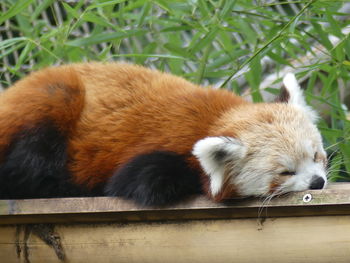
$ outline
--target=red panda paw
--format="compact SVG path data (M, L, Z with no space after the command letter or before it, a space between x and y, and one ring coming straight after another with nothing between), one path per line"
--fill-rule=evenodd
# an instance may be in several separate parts
M116 172L107 183L105 187L105 194L108 196L115 196L133 200L138 204L144 206L164 206L178 201L190 195L194 194L201 193L201 186L198 172L189 167L184 156L172 152L160 151L154 152L137 156L120 168Z

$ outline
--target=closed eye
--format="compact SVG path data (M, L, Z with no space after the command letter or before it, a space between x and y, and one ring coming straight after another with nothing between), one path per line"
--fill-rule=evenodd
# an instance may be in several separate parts
M290 176L295 175L295 172L293 171L285 171L279 174L282 176Z

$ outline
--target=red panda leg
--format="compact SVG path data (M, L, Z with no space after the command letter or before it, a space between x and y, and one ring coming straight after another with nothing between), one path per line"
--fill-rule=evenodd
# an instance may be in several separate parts
M68 69L61 68L57 69L52 68L33 74L19 82L1 95L0 100L0 199L52 197L86 195L85 191L70 182L70 176L66 167L67 157L66 148L67 138L74 130L74 126L83 106L84 93L80 82L74 72Z
M191 195L201 193L201 186L198 172L188 166L185 157L172 152L160 151L140 155L136 157L117 170L107 183L105 187L105 194L108 196L116 196L130 199L143 206L161 206L171 204Z

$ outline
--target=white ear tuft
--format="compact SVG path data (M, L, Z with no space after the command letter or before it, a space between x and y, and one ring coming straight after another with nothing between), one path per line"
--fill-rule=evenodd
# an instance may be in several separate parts
M195 143L192 153L199 161L205 173L209 176L210 180L210 186L211 192L213 196L219 193L223 185L224 181L225 164L229 161L234 160L238 160L244 157L246 153L246 148L239 140L229 137L207 137Z
M318 116L316 112L309 106L307 104L304 97L303 92L294 74L292 73L287 73L283 79L284 88L286 89L287 97L286 95L288 104L296 106L304 110L311 120L312 122L316 122L318 118Z
M306 104L301 87L300 87L294 74L290 73L287 73L283 79L283 83L289 95L288 102L290 104L294 105L305 106Z

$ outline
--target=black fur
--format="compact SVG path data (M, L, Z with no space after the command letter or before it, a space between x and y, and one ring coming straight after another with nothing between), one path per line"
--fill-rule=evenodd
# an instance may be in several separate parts
M70 176L66 167L67 160L66 147L66 139L55 127L52 123L48 122L39 125L35 128L24 130L15 136L12 142L9 146L4 160L0 165L0 199L37 198L62 197L88 195L87 191L70 183Z
M213 153L213 157L217 162L221 162L226 160L228 156L228 153L226 151L222 150L218 150Z
M122 197L133 200L137 203L144 206L160 206L167 205L180 200L187 196L192 194L201 193L201 186L198 172L190 168L186 162L185 157L172 152L160 151L140 155L134 158L118 170L110 179L105 188L106 195Z

